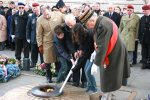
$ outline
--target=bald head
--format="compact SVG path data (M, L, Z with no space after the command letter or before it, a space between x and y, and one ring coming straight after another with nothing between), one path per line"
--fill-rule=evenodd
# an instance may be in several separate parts
M73 27L76 23L76 19L74 15L73 14L69 14L65 16L65 22L68 27L73 28Z

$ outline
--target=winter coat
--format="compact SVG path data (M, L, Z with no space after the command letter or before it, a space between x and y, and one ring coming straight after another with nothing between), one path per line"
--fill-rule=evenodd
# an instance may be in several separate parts
M123 78L128 78L130 75L130 69L128 61L127 52L126 48L124 44L120 38L118 34L118 37L116 43L112 51L108 57L110 62L108 66L107 64L107 68L104 68L103 62L106 56L107 48L108 50L108 45L110 41L113 31L113 27L112 22L109 18L102 16L101 16L97 19L96 24L94 29L96 32L96 43L98 47L98 51L97 49L95 60L94 63L98 66L100 67L100 84L102 92L109 92L114 91L119 89L122 85ZM114 23L115 27L118 27L115 25Z
M71 57L65 44L65 37L61 40L57 38L57 36L55 33L54 38L54 43L55 51L58 57L62 57L67 60L70 61Z
M3 42L7 40L7 23L6 18L2 15L0 15L0 42Z
M53 40L54 36L53 33L54 35L54 30L55 26L62 24L64 21L64 15L62 13L58 12L50 12L52 13L51 18L48 19L44 18L44 16L43 15L38 18L37 22L37 26L36 30L37 28L36 32L37 30L36 34L37 32L36 36L38 47L42 45L43 45L44 54L43 55L45 64L46 63L52 63L56 62L56 53L55 55Z
M28 13L24 11L24 14L20 16L19 13L20 12L15 13L12 17L11 24L11 34L16 36L15 37L15 38L22 39L26 39L26 27L28 19Z
M150 45L150 15L148 16L142 16L140 21L139 32L139 39L141 43L148 44Z
M121 33L121 38L122 38L126 46L128 51L134 51L135 49L135 41L138 37L139 23L140 19L138 18L140 17L135 14L131 14L133 15L129 18L129 16L127 15L123 16L120 23L119 30L120 35Z
M36 37L36 28L37 16L34 12L33 14L29 15L27 24L26 29L26 35L27 41L29 39L31 42L31 44L37 44Z

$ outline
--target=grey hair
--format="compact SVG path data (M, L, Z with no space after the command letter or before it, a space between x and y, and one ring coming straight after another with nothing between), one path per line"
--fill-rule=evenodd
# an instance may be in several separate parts
M69 22L67 21L70 20L76 20L75 16L72 14L67 14L65 17L65 23Z

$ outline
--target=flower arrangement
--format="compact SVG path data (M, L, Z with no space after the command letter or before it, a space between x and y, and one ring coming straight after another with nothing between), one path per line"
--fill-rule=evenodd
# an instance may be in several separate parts
M19 68L17 64L16 63L16 59L12 58L7 58L9 57L5 56L0 55L0 82L7 82L9 79L14 78L20 75L21 73Z
M46 75L46 67L45 63L41 63L43 64L37 64L35 69L34 72L39 75L44 76ZM51 71L53 76L56 76L55 64L53 64L55 63L51 64Z
M16 63L16 59L12 58L7 58L9 57L0 55L0 64L5 64L3 65L11 64L15 64Z

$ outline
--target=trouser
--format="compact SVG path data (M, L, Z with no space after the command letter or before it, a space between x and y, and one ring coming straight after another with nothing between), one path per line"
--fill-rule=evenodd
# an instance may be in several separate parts
M133 60L133 51L128 51L128 58L129 64L132 64Z
M138 41L135 41L135 51L133 53L133 64L136 64L137 62L137 57L138 45Z
M150 44L144 44L143 42L142 47L142 61L144 65L145 63L145 65L150 67L149 64L150 66L150 61L149 63L150 59Z
M5 46L5 42L0 42L0 50L4 50Z
M93 64L94 63L89 61L91 60L87 60L85 67L84 71L85 69L85 73L87 81L87 85L88 87L86 88L93 88L91 89L96 90L96 83L95 78L92 74L91 76L91 68Z
M37 44L31 44L31 60L33 65L37 65L36 64L38 60L38 58L39 50ZM43 60L43 56L40 52L40 59L41 63L45 62Z
M23 48L24 58L29 58L29 44L26 39L21 39L15 38L15 45L16 43L15 48L15 56L17 60L20 60L21 58L21 54Z
M61 62L57 60L55 63L55 69L56 71L55 70L56 76L57 76L61 67Z
M78 68L73 74L73 81L74 83L78 83L79 85L80 81L80 70L82 67L82 72L81 81L82 83L87 82L86 79L86 78L85 74L84 69L86 62L87 59L85 59L81 61L80 62L80 57L76 65L77 69ZM81 59L82 59L82 58L81 57Z
M70 62L62 57L58 57L59 61L60 61L61 65L57 78L57 82L59 82L64 81L64 80L66 77L71 67L71 62Z
M45 63L46 69L46 76L47 80L52 81L52 76L51 67L51 63Z

